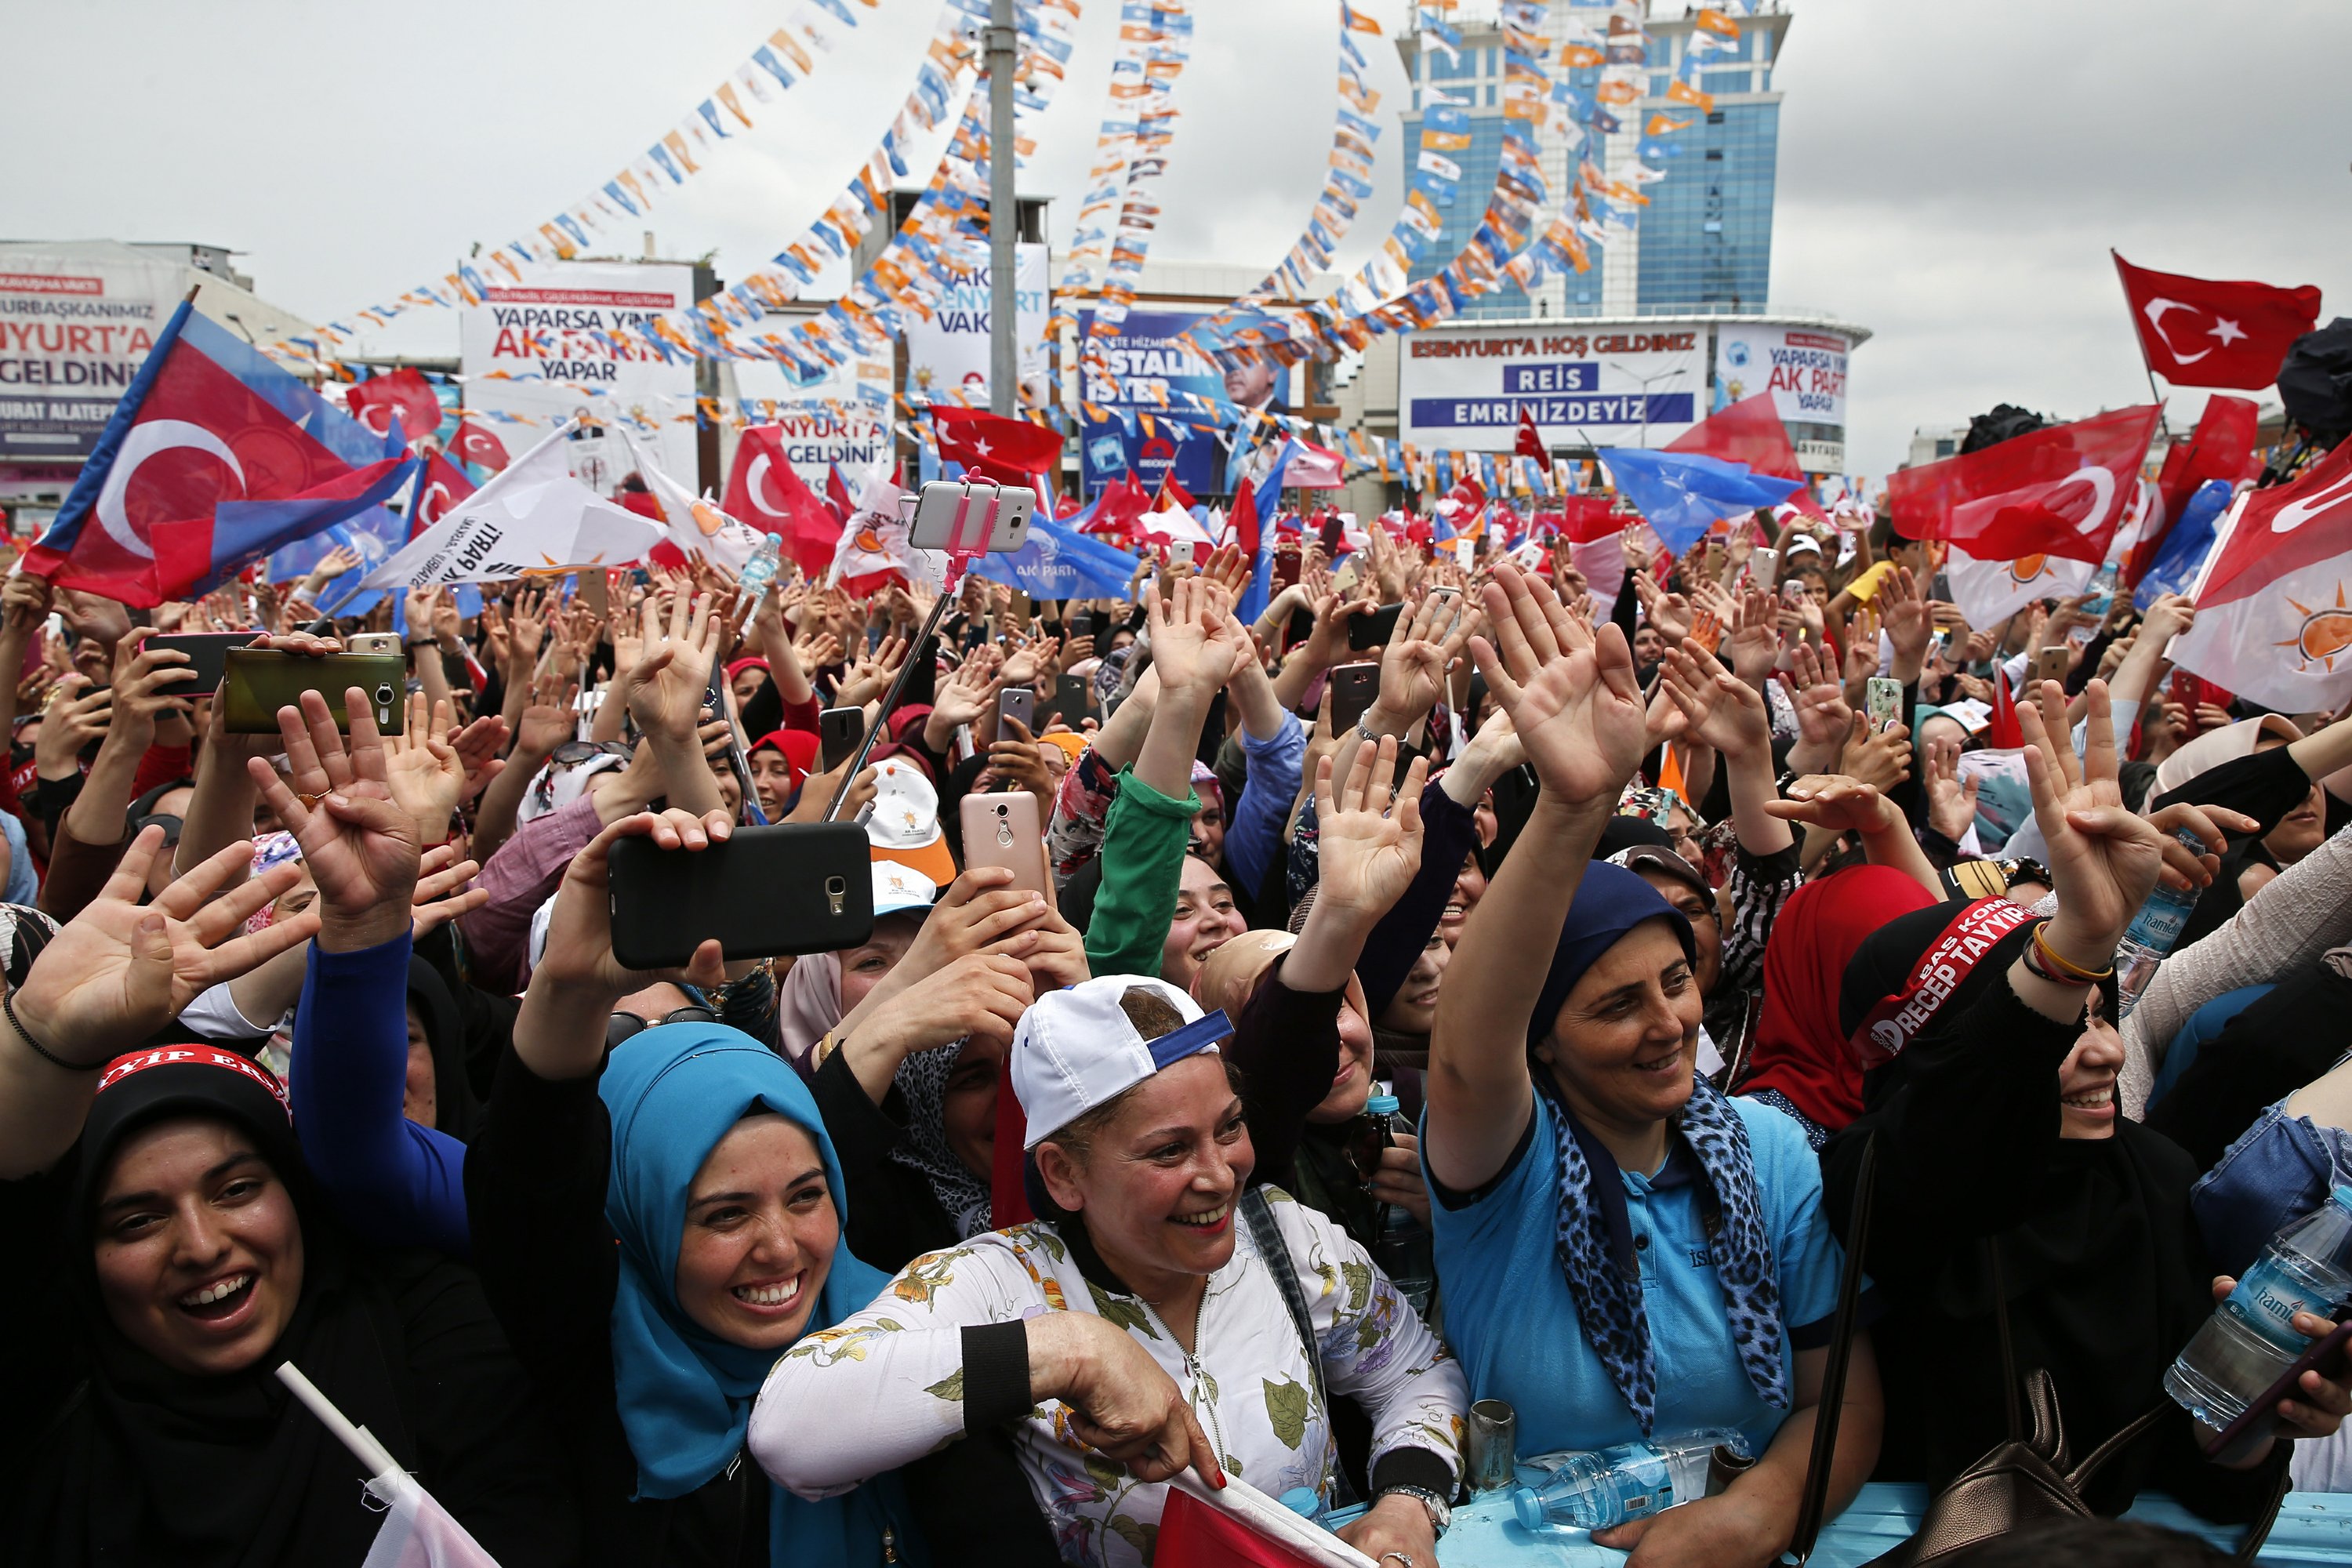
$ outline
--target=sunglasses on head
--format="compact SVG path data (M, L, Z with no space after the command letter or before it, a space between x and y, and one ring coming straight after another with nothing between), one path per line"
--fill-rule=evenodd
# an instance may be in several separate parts
M674 1010L656 1020L650 1020L636 1015L616 1011L608 1017L606 1043L609 1050L639 1033L655 1026L683 1023L719 1023L717 1014L707 1006L690 1005Z

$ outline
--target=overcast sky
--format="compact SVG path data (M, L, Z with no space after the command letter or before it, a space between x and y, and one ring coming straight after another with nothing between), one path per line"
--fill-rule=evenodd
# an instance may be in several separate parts
M2147 397L2107 248L2159 269L2322 286L2329 314L2352 309L2352 126L2339 88L2352 12L2341 0L2060 5L2013 0L1799 0L1778 79L1784 103L1771 291L1775 302L1826 309L1875 331L1852 363L1850 467L1878 475L1902 461L1914 426L1957 422L2001 400L2069 417ZM265 299L320 320L444 274L469 246L523 234L602 181L718 83L792 7L732 0L655 8L636 0L406 0L388 11L285 0L88 0L12 8L9 91L0 95L0 142L15 150L0 194L0 236L196 240L235 247ZM1320 183L1331 121L1334 6L1318 0L1193 0L1198 29L1153 256L1272 267L1296 235ZM729 278L776 250L832 200L902 98L938 7L934 0L883 0L811 79L753 115L760 125L651 216L663 255L716 254ZM1115 0L1088 0L1067 85L1040 129L1041 153L1024 189L1057 197L1056 237L1067 233L1102 109ZM1403 79L1391 51L1371 53L1383 110L1382 187L1339 259L1349 266L1381 237L1394 209ZM430 311L384 341L411 352L455 352L455 319ZM1395 32L1402 0L1364 5ZM2187 392L2173 398L2176 425L2203 401Z

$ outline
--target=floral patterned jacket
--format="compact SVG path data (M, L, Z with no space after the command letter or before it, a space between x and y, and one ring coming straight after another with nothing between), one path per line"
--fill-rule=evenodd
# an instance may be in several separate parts
M1027 1406L1024 1336L990 1331L1053 1310L1090 1310L1123 1327L1182 1388L1227 1470L1273 1497L1306 1486L1330 1499L1338 1458L1312 1367L1277 1283L1236 1215L1234 1255L1209 1279L1190 1356L1150 1305L1091 1277L1055 1224L1038 1222L978 1237L962 1247L915 1258L866 1309L800 1342L772 1367L750 1420L750 1449L776 1483L809 1499L835 1494L987 1426L1012 1420L1024 1472L1067 1563L1126 1567L1150 1563L1166 1485L1141 1483L1070 1434L1067 1409L1055 1400ZM1326 1386L1354 1397L1370 1415L1373 1489L1409 1481L1450 1495L1458 1474L1466 1385L1459 1366L1357 1244L1331 1222L1275 1188L1263 1187L1308 1305ZM1016 1388L1009 1406L996 1390Z

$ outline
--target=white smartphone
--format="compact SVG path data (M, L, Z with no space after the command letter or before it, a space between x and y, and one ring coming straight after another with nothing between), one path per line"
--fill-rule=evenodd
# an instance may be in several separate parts
M1775 582L1780 552L1770 547L1758 547L1750 551L1747 563L1749 585L1769 589Z
M1035 501L1034 491L1024 487L1001 487L985 480L938 481L922 486L909 533L909 542L916 548L978 553L1012 553L1023 548Z
M1171 568L1192 568L1195 563L1196 542L1188 540L1172 540L1168 546L1168 558Z

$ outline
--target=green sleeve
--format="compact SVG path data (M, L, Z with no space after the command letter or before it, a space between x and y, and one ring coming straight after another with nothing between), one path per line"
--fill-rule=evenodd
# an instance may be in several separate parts
M1135 777L1131 770L1124 770L1107 822L1100 857L1103 873L1085 942L1091 973L1157 976L1160 971L1161 952L1176 904L1191 824L1200 806L1197 795L1189 786L1182 801L1170 798Z

